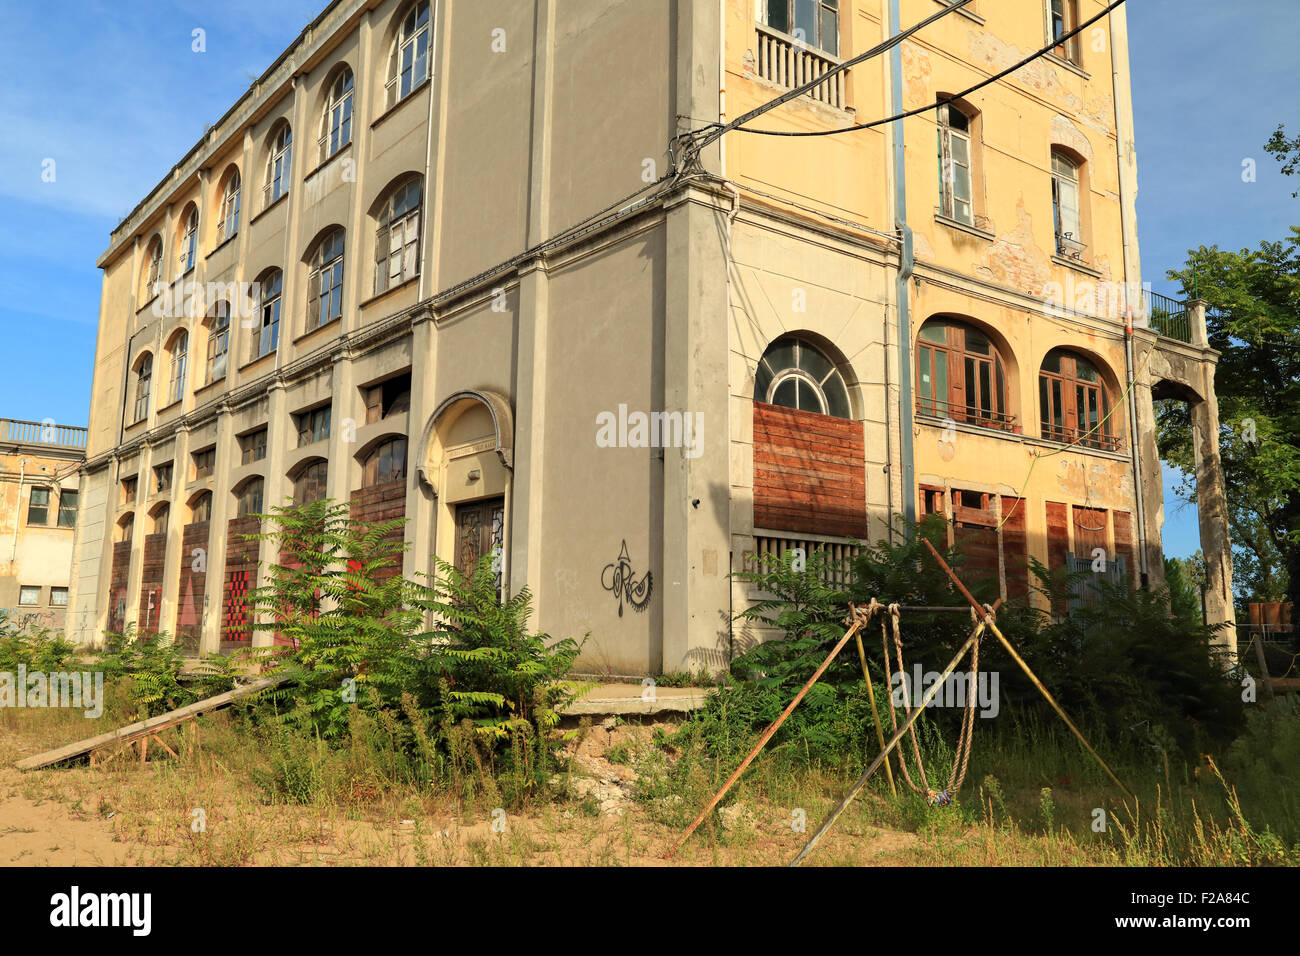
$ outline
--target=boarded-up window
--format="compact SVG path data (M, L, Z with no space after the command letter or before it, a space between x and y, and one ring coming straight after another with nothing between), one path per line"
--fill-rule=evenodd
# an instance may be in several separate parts
M1030 586L1029 577L1025 506L1024 500L1013 496L1001 496L1002 525L1001 536L1006 592L1008 599L1024 598L1029 592Z
M1073 509L1074 551L1077 557L1095 560L1097 556L1094 552L1099 550L1107 561L1113 560L1108 544L1107 521L1107 511L1103 509L1088 508L1075 505Z
M987 493L953 488L951 495L955 546L964 559L962 567L969 586L993 583L992 592L999 592L999 550L996 509L996 496Z
M1138 581L1138 566L1134 538L1133 519L1129 512L1113 511L1112 516L1116 559L1123 559L1128 572L1130 586L1136 588Z
M864 443L863 423L811 412L754 402L754 523L756 528L863 538L866 534Z

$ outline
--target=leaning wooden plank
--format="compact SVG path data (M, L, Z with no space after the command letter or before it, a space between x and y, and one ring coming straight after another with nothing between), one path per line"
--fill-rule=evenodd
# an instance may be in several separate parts
M115 742L126 743L143 736L171 726L189 718L227 706L239 699L284 683L288 677L272 677L261 679L233 690L133 724L47 752L23 759L14 765L21 770L37 769L75 757Z

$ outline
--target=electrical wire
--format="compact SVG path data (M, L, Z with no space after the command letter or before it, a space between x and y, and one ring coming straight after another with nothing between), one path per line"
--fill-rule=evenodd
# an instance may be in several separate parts
M1020 69L1031 62L1047 54L1106 16L1127 0L1115 0L1098 14L1074 29L1053 40L1049 45L1026 57L1012 66L958 93L925 106L867 123L832 129L811 131L786 131L743 128L738 125L734 127L737 131L762 135L789 137L806 137L829 136L870 129L895 122L930 111L964 98ZM817 79L813 86L820 85L834 70ZM789 98L789 93L782 100Z

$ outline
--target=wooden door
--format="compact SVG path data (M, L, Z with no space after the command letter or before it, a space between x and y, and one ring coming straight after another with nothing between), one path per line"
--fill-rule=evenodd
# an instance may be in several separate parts
M458 570L468 575L472 575L480 559L500 549L501 558L496 563L498 593L501 587L504 562L504 497L498 497L457 505L455 514L456 540L454 562Z

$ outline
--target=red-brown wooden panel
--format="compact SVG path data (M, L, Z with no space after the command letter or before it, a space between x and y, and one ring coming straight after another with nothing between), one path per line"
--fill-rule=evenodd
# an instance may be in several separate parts
M1025 507L1025 500L1012 496L1001 496L1002 528L1002 547L1007 599L1024 598L1030 591Z
M350 507L350 515L355 520L370 526L405 517L406 491L406 479L397 479L354 491ZM374 580L378 583L384 582L401 572L402 560L400 553L385 566L376 570ZM385 536L385 540L400 543L404 537L404 525L399 525Z
M1108 546L1108 528L1107 513L1105 509L1088 508L1076 505L1073 508L1074 538L1074 552L1077 558L1094 558L1093 551L1099 549L1104 553L1107 561L1112 560L1113 556Z
M186 652L198 652L206 599L206 575L209 544L210 522L198 522L185 525L182 531L182 546L178 587L177 644Z
M757 528L856 537L866 537L866 496L864 466L865 443L862 423L755 402L754 409L754 523Z
M1048 568L1053 571L1065 566L1067 554L1070 550L1068 524L1068 506L1063 503L1048 501L1046 505L1046 513L1048 556Z
M137 619L137 628L140 633L157 633L160 613L166 549L166 532L147 535L144 540L141 587Z
M1124 558L1128 573L1130 587L1137 588L1139 572L1134 537L1133 521L1131 513L1115 510L1112 514L1116 556Z
M113 633L121 633L125 625L127 602L127 592L131 551L131 541L113 543L112 560L110 572L108 630Z

